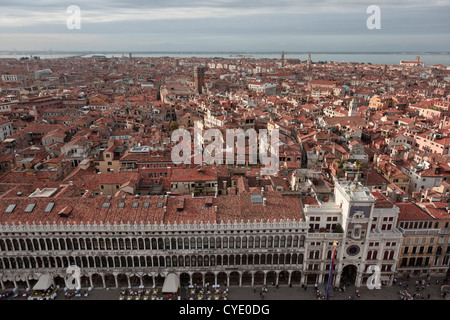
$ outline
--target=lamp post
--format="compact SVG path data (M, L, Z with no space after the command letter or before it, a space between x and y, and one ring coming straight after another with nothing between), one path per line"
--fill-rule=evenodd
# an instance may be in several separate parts
M326 295L327 293L326 300L329 300L329 297L331 288L332 274L334 265L334 261L335 257L336 249L338 242L336 241L334 241L333 246L332 261L330 267L329 277L328 279L327 290Z

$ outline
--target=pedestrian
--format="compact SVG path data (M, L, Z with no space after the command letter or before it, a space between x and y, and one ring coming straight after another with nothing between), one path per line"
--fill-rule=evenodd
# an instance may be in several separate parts
M254 293L256 293L256 286L253 287Z
M307 288L307 285L305 285L304 289L306 292Z
M427 294L427 299L430 299L430 293Z

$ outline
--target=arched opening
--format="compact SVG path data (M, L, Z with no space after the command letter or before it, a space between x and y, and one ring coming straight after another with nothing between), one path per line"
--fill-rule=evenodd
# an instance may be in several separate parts
M110 274L107 274L104 276L105 280L105 284L107 288L112 288L116 286L115 279L114 275Z
M180 278L180 284L183 286L189 285L190 283L190 278L189 274L185 273L181 273Z
M128 279L126 275L124 274L120 274L118 275L117 276L117 281L119 288L127 288L128 286Z
M293 271L291 275L291 284L293 285L300 284L301 282L301 272L299 271Z
M81 276L80 281L81 288L82 287L86 287L86 288L90 286L90 284L89 277L87 276Z
M93 287L98 288L103 288L103 281L101 275L97 274L93 274L95 275L92 275L92 281Z
M342 279L341 284L350 285L356 284L355 283L355 282L357 274L357 267L354 265L348 265L346 266L345 266L342 272L341 279Z
M215 282L215 278L213 273L211 272L209 272L205 274L205 284L207 283L211 286L212 284L213 286Z
M146 287L152 287L153 285L153 278L149 275L145 275L142 277L143 285Z
M251 285L252 281L252 274L251 276L250 272L244 272L242 276L242 286L247 286Z
M275 271L269 271L266 276L266 284L274 285L276 281L276 275Z
M59 288L63 288L67 285L65 283L65 279L63 277L59 276L55 276L54 279L55 285L59 285L61 287Z
M139 287L141 285L140 280L140 278L138 276L134 275L130 277L130 285L133 287Z
M239 285L239 273L234 271L235 272L231 272L230 276L229 285L232 286L234 285L237 286Z
M217 284L220 285L227 285L227 277L226 273L222 272L219 272L217 276Z
M161 275L159 275L155 277L155 282L157 287L158 286L162 287L164 283L165 279L165 277Z
M254 276L254 285L263 285L264 283L264 273L261 271L257 271Z
M195 284L201 286L203 285L203 278L201 273L194 273L192 277L193 284Z
M279 274L278 280L278 284L281 285L286 285L288 284L289 276L288 272L286 271L281 271Z

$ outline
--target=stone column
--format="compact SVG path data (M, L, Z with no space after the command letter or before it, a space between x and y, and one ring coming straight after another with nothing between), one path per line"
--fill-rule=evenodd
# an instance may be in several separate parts
M360 287L361 286L362 278L362 274L359 270L357 273L355 284L356 287Z
M264 277L263 284L266 285L266 283L267 271L264 271Z
M275 285L278 285L279 279L279 275L280 271L276 271L276 278Z
M251 285L253 288L254 284L254 279L255 271L251 271L251 278L252 276L251 281Z
M119 287L118 283L117 274L113 274L115 282L116 289L117 288Z
M242 274L243 273L239 272L239 287L243 286L242 285Z
M291 283L291 279L292 271L288 271L288 287Z
M214 272L214 275L215 283L213 284L217 285L217 280L218 272Z
M93 289L94 287L92 277L92 275L90 275L89 278L90 285Z
M319 284L323 284L323 274L322 273L318 275L318 278L317 283Z
M105 277L104 274L101 274L102 281L103 285L103 288L107 288L106 287Z

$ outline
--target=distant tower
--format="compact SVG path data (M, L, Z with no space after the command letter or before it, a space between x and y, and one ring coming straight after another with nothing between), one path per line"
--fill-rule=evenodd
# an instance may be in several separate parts
M358 103L354 97L353 100L350 102L349 107L348 115L349 117L354 116L356 116L357 111L359 106L358 107Z
M415 61L415 62L419 62L420 60L420 56L416 56Z
M285 65L285 58L284 51L282 51L281 56L281 66L284 67Z
M132 53L129 53L129 58L132 59Z
M204 82L204 74L206 70L207 69L203 66L196 66L194 69L194 83L195 87L199 93L200 94L202 94L202 90Z
M311 59L311 55L309 52L307 60L307 68L310 69L311 67L312 62Z

